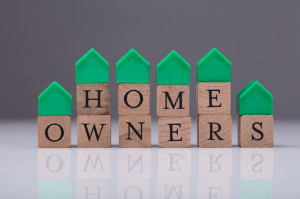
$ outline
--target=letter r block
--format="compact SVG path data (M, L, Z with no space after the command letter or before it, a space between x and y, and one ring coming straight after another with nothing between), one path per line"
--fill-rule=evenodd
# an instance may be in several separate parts
M230 115L199 115L198 120L198 146L202 148L228 148L232 147L232 116Z
M190 101L189 85L157 85L157 114L159 117L162 116L189 116L190 104L189 99Z
M273 115L241 115L243 116L239 116L238 127L239 146L242 147L259 148L268 148L273 147L274 134L273 131Z
M77 144L79 148L107 148L111 146L111 119L110 115L78 115L77 118Z
M132 115L128 116L119 116L119 147L122 148L146 148L151 147L151 116L149 115Z
M122 83L118 84L118 114L121 115L149 115L150 113L150 84L148 83Z
M231 83L229 82L224 82L220 83L216 82L210 83L208 82L206 83L201 82L197 84L197 105L198 115L215 114L230 114L231 112Z
M71 145L71 121L70 116L38 116L37 120L38 132L38 147L41 148L69 148Z

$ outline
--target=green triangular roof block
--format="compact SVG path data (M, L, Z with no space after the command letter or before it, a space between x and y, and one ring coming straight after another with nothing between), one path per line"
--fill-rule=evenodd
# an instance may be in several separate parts
M76 83L108 83L109 81L109 64L97 51L92 48L89 51L77 61L75 65L76 71Z
M220 52L215 48L208 53L196 64L197 66L197 81L200 82L231 82L231 62Z
M72 197L72 179L50 179L44 178L46 179L39 179L38 182L38 198L41 199L54 199L52 198L59 199L71 199Z
M55 81L50 85L38 96L38 115L41 116L51 116L68 115L72 115L72 96L62 87Z
M247 85L236 95L237 109L237 114L242 115L272 115L273 113L273 95L257 81L252 81Z
M175 50L173 50L159 63L157 65L157 84L164 85L189 85L190 83L190 64L183 59Z
M120 59L116 64L116 82L119 83L149 83L149 75L150 63L141 56L135 49L132 49Z
M242 199L272 199L272 180L240 180L239 193L239 198Z

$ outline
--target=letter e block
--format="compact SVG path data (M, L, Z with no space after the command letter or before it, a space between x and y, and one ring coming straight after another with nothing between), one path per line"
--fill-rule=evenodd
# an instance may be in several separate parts
M168 148L185 148L190 147L191 143L191 117L159 117L159 141L158 145L159 147Z
M71 145L71 121L70 116L38 116L37 120L38 130L38 147L41 148L69 148Z
M238 126L239 145L240 147L261 148L269 148L273 147L273 139L274 141L273 134L273 115L241 115L243 116L239 116Z
M78 147L83 148L107 148L111 146L111 119L110 115L79 115L77 118L77 139Z
M227 148L232 147L232 116L230 115L199 115L198 120L198 146L202 148Z
M198 115L205 114L230 114L231 112L231 83L229 82L226 82L222 83L198 83L197 86L197 103Z
M151 116L149 115L132 115L130 116L120 116L119 119L119 147L124 148L146 148L151 147Z

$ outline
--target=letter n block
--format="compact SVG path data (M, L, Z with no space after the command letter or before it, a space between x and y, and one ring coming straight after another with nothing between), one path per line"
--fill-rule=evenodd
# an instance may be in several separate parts
M168 148L185 148L190 147L191 143L191 117L159 117L159 141L158 145L159 147Z
M230 115L199 115L198 120L198 146L202 148L227 148L232 147L232 116Z
M131 115L129 116L120 116L119 119L119 147L124 148L146 148L151 147L151 116L149 115Z
M38 147L41 148L69 148L71 145L71 121L70 116L38 116L37 120L38 130Z
M77 86L77 114L80 115L109 115L110 113L110 98L109 83L78 83Z
M239 146L242 147L258 148L259 147L264 148L273 147L273 124L274 122L273 115L241 115L243 116L239 116L238 126Z
M121 115L149 115L150 113L150 84L148 83L120 83L118 86L118 114Z
M215 114L230 114L231 112L231 83L229 82L224 82L220 83L214 82L201 82L197 84L197 103L198 115Z
M78 147L81 148L107 148L111 146L111 119L110 115L79 115L77 118L77 139Z
M189 116L190 105L189 100L189 85L157 85L157 114L159 117L162 116Z

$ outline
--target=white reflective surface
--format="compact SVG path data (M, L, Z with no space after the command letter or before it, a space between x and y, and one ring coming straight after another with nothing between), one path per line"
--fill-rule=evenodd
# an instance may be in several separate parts
M73 147L69 149L37 149L37 130L35 121L1 121L0 126L0 198L84 198L88 199L101 198L190 198L220 199L247 198L251 199L268 198L300 198L300 135L298 122L279 121L275 122L275 147L270 149L245 149L237 147L236 123L233 124L233 135L234 147L229 149L205 149L196 147L196 121L192 125L192 149L167 149L157 148L157 121L152 122L152 144L155 146L150 149L121 149L117 148L118 140L118 128L116 120L112 126L112 141L113 147L108 149L84 149L76 148L76 120L72 124L72 141Z

